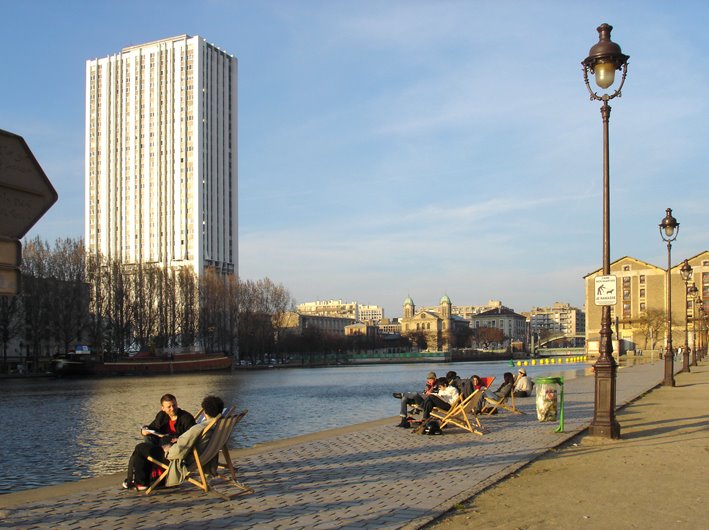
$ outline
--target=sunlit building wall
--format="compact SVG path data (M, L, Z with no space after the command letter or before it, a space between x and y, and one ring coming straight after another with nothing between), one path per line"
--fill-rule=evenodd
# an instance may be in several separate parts
M85 239L88 252L101 254L127 264L142 262L174 267L190 265L200 274L207 266L226 273L238 273L237 158L237 59L198 36L180 36L128 47L108 57L86 61L85 203L86 208Z

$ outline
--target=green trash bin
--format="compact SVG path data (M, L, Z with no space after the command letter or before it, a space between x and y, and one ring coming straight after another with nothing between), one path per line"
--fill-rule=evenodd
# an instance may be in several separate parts
M564 432L564 396L563 392L564 382L563 377L542 377L536 379L535 383L536 391L536 407L538 420L541 422L550 422L559 420L559 425L554 432Z

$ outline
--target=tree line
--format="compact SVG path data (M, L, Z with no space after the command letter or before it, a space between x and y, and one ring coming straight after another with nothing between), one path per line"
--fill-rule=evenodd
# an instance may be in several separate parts
M114 259L86 254L82 239L57 239L52 246L38 237L24 243L21 271L21 293L15 296L0 296L0 338L3 353L2 372L8 372L8 347L11 341L20 342L22 350L34 369L39 369L40 359L69 352L76 344L84 343L105 360L113 360L130 352L143 351L155 354L188 351L220 352L239 357L240 351L249 359L263 359L276 349L280 332L279 325L285 313L294 309L295 303L287 288L268 279L244 280L208 269L200 277L189 267L178 269L166 268L154 263L123 264Z

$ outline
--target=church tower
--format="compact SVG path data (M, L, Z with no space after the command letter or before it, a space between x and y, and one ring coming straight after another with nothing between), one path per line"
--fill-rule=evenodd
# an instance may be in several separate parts
M439 313L442 319L446 319L450 318L452 313L452 304L450 298L445 294L441 299L439 303L440 308Z
M415 306L413 301L409 295L405 300L403 304L403 318L408 319L413 318L415 311Z

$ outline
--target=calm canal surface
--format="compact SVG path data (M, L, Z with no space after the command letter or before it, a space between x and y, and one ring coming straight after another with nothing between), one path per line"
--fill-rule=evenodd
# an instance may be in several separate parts
M5 462L5 471L0 476L0 494L123 471L135 444L140 441L139 426L152 421L159 408L159 397L168 392L176 395L180 407L195 413L203 397L210 394L221 396L227 404L235 404L239 410L248 409L249 413L235 431L230 447L249 447L255 444L398 415L399 402L390 395L396 391L421 390L427 372L433 370L440 376L453 369L464 378L472 375L493 376L500 382L505 371L513 371L507 361L466 363L375 365L304 369L298 368L245 371L228 373L94 379L13 379L4 381L0 399L2 418L0 425L0 461ZM553 367L527 367L529 375L533 377L553 371Z

